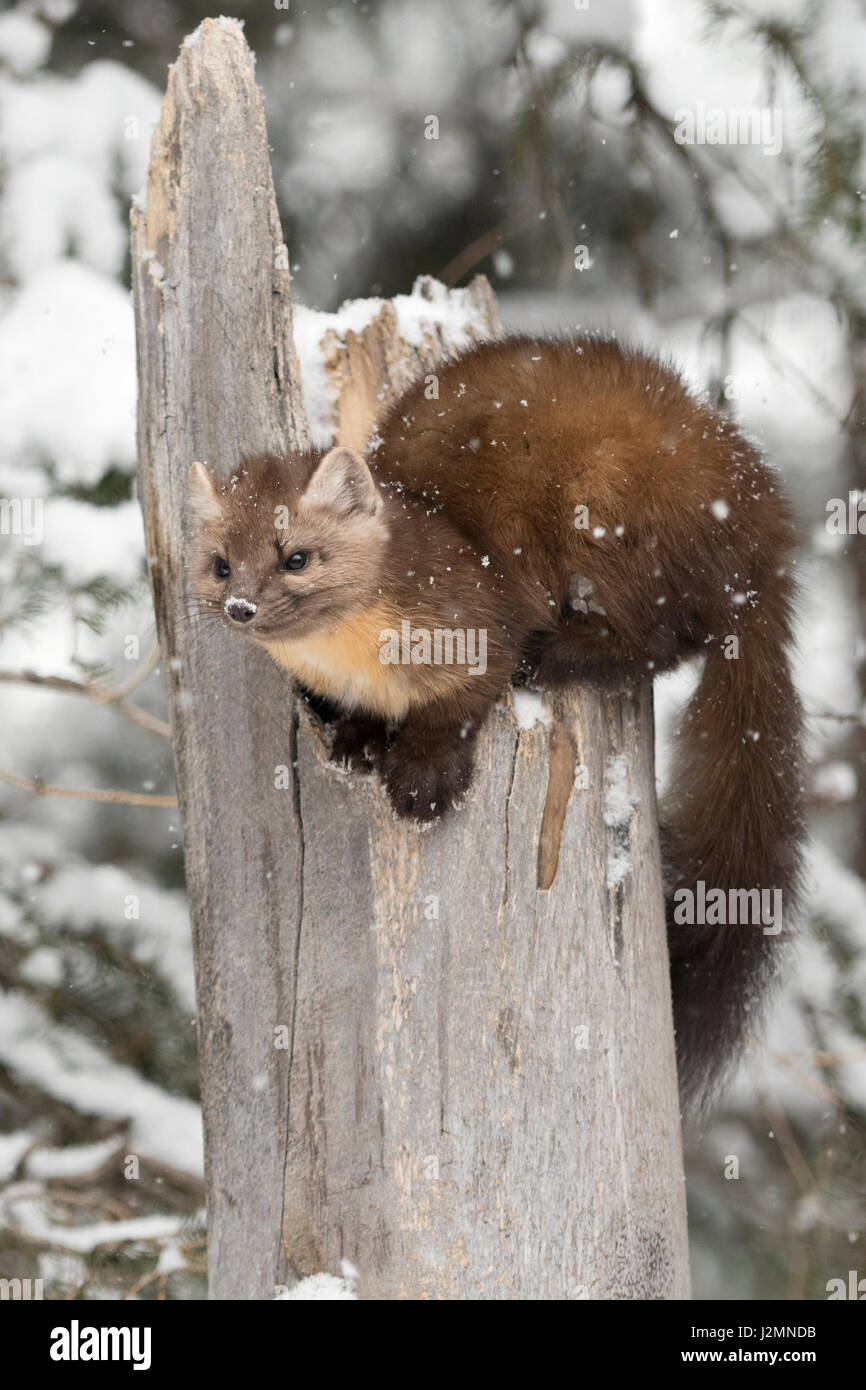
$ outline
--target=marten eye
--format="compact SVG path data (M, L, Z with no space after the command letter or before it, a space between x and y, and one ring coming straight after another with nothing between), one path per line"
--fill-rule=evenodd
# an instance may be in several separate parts
M286 559L284 565L285 570L296 572L304 569L307 565L309 561L309 552L299 550L290 554Z
M230 573L230 567L227 561L221 556L214 557L214 571L217 577L221 579L227 578Z

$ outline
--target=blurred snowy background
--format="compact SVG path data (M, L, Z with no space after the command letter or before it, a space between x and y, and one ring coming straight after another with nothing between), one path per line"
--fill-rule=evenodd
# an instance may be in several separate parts
M862 0L439 0L373 0L281 5L258 0L233 6L257 55L297 302L330 311L348 297L405 293L419 272L458 284L479 270L490 275L508 325L547 331L577 327L614 331L672 353L692 378L760 440L782 471L802 524L800 681L810 720L811 914L766 1041L755 1046L723 1108L687 1153L695 1292L700 1298L826 1298L826 1281L866 1267L866 537L827 528L827 503L866 487L866 235L866 14ZM43 1277L46 1297L202 1297L204 1243L192 971L182 866L173 784L135 489L135 368L127 241L128 201L141 188L168 62L207 10L185 2L34 0L0 10L0 499L0 908L0 1277ZM781 146L676 142L677 112L705 109L779 111ZM660 772L670 727L694 675L684 671L658 690ZM104 802L41 790L122 793Z

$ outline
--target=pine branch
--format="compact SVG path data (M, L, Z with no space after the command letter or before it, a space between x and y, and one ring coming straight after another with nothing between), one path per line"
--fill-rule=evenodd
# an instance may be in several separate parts
M104 688L92 681L80 681L72 678L44 675L28 670L18 671L0 671L0 682L17 682L89 697L98 703L111 707L136 726L170 741L172 732L167 722L124 700L124 693L145 678L149 671L138 671L127 685L119 689Z
M22 777L0 767L0 780L15 788L40 796L68 798L103 803L118 803L141 806L162 807L176 807L178 803L176 796L145 793L137 793L114 789L70 788L47 784L36 778Z

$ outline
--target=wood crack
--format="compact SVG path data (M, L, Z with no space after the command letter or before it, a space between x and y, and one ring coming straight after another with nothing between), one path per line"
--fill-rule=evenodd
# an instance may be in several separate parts
M297 698L293 696L290 730L290 759L293 801L298 837L298 905L296 917L291 990L291 1009L290 1032L287 1065L285 1131L282 1177L280 1235L284 1238L286 1185L291 1134L291 1100L294 1064L297 1011L298 1003L300 951L305 901L305 842L298 761L300 716ZM287 1259L282 1238L277 1257L279 1266L280 1250ZM279 1283L279 1267L275 1273L275 1283Z
M561 705L556 703L549 741L548 782L539 840L536 885L539 890L549 890L555 881L559 870L562 837L568 808L574 788L576 764L578 760L578 748L574 734L566 722Z

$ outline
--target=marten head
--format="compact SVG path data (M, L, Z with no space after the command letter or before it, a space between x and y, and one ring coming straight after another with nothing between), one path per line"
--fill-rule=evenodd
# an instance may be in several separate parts
M244 461L233 476L219 481L198 461L189 471L189 492L196 528L192 566L193 594L200 610L221 616L227 624L262 641L295 640L318 630L332 628L370 602L376 592L387 535L381 496L364 459L350 449L338 447L325 454L266 455Z

